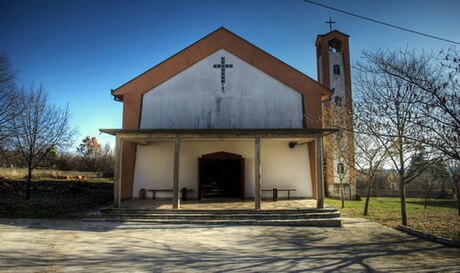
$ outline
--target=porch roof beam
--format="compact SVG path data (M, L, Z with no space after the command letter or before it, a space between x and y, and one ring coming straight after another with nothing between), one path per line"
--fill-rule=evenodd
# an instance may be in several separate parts
M260 138L316 138L328 135L337 131L337 129L329 128L324 129L100 129L100 132L118 136L119 137L142 145L146 145L146 139L172 139L176 137L187 138L191 139L196 138Z

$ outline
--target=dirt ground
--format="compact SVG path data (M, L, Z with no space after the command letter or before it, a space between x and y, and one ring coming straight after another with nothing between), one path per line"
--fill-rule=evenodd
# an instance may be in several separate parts
M345 218L343 228L240 226L164 225L118 223L82 222L78 220L48 220L0 219L0 272L304 272L308 271L317 272L460 272L460 249L448 247L413 237L382 225L359 218Z

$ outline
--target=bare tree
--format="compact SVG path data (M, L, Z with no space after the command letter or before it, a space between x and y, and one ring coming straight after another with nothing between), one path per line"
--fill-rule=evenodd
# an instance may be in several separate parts
M370 131L370 128L365 127L370 124L366 120L362 121L360 120L361 116L358 111L355 113L354 128L357 131L354 136L355 144L354 143L355 151L355 162L354 167L356 171L366 177L366 197L363 215L368 216L369 203L371 195L371 190L376 177L381 170L383 166L387 161L388 155L384 147L374 135L365 133L364 132ZM357 105L355 109L359 109L359 105Z
M412 156L421 145L418 140L424 139L427 135L416 125L420 123L419 104L423 100L423 96L418 87L406 81L387 72L385 68L387 63L400 61L400 52L379 51L375 53L363 52L363 62L357 63L356 68L357 73L355 87L358 92L359 110L362 122L366 124L367 131L362 133L370 134L378 140L388 155L389 160L398 173L401 203L401 216L403 225L407 225L406 198L406 184L420 175L426 165L421 165L416 168L409 169L409 163Z
M428 200L434 189L443 189L445 184L448 180L449 176L446 164L440 158L436 161L432 161L423 171L420 176L413 180L413 182L409 185L408 189L414 189L418 190L423 189L424 193L424 208L426 209ZM409 169L417 168L420 165L426 164L427 158L427 153L422 149L415 154L414 154L411 160Z
M76 131L70 127L70 115L68 107L62 108L50 104L47 93L41 85L37 88L31 86L29 90L22 90L22 93L18 100L18 106L21 110L19 114L12 121L13 127L14 145L18 151L22 154L23 159L26 163L28 170L26 199L30 199L30 192L32 172L51 150L68 146L72 142L72 138Z
M101 150L99 154L98 164L97 165L98 171L102 171L103 172L108 176L113 177L114 156L111 148L109 143L107 141Z
M341 207L344 208L345 206L344 185L347 180L349 182L354 179L354 157L352 151L354 150L353 135L353 118L351 108L347 106L347 102L343 102L341 99L333 102L329 102L323 113L323 117L326 127L335 128L340 130L334 134L326 136L324 140L324 147L326 156L331 158L327 159L332 163L331 167L335 168L333 179L337 179L339 183L339 191L341 202Z
M456 193L457 203L458 214L460 217L460 161L451 159L446 161L448 169L449 174L453 185L454 185Z
M400 50L393 52L379 52L372 55L372 60L377 63L381 72L401 81L405 84L413 87L416 91L420 93L419 100L416 104L418 108L419 119L417 124L423 131L427 132L427 136L420 141L430 146L446 156L456 160L460 160L460 52L454 48L451 48L445 51L441 51L439 56L432 53L429 54L425 53L418 54L414 51L404 50Z
M15 73L11 67L10 63L7 56L4 52L0 52L0 151L3 155L7 154L5 150L9 143L7 139L10 135L10 122L14 117L17 112L16 104L18 95L17 94L15 84Z
M96 170L96 166L97 160L100 156L101 154L101 147L99 143L98 142L96 137L92 137L88 136L86 137L85 137L77 148L77 153L81 155L86 164L87 170L91 171L95 171Z

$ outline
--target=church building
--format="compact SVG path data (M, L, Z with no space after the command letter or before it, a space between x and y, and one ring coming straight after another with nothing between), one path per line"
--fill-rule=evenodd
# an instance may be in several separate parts
M147 190L147 197L151 198L153 193L157 197L172 198L173 208L180 209L181 195L191 199L216 199L229 198L254 200L254 209L260 209L263 198L271 198L275 192L271 189L279 189L281 197L286 188L291 198L316 199L318 208L322 208L325 189L324 180L330 183L333 179L323 179L323 174L332 175L327 170L327 160L323 160L323 137L335 133L338 129L328 128L322 117L324 104L333 98L331 81L325 80L329 73L320 73L318 82L222 27L111 92L114 98L123 103L123 127L119 129L101 129L101 132L116 135L114 203L118 208L123 200L138 198L141 190ZM344 86L349 85L349 62L347 37L336 31L318 37L318 71L326 70L337 63L343 71L348 71L344 76ZM329 36L343 42L342 56L348 56L340 62L333 58L327 58L329 52L322 49ZM345 88L343 92L352 92Z

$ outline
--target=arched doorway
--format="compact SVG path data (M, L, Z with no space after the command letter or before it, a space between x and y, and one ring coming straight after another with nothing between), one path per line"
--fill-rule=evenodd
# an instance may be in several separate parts
M206 198L239 198L244 199L244 159L241 155L224 152L219 152L203 155L199 160L198 164L199 169L198 174L198 190L199 188L198 197L199 199Z

